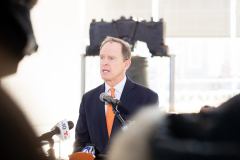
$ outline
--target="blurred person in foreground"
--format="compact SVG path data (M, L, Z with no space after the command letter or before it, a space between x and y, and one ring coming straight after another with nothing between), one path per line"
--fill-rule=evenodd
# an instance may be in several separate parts
M140 160L212 160L235 160L240 159L240 95L236 95L236 96L223 103L219 107L197 113L187 114L169 114L161 112L158 108L150 108L140 111L134 118L136 123L130 127L127 131L123 133L119 132L112 141L109 151L111 150L108 160L131 160L135 159Z
M36 4L36 0L0 0L0 23L1 21L0 30L0 78L15 73L17 69L18 64L25 55L29 55L37 50L37 45L34 37L30 19L30 9ZM38 160L42 160L47 159L43 151L32 128L23 114L19 108L7 94L0 88L0 120L1 124L0 149L0 156L12 160L17 159L26 160L31 159Z
M125 74L131 63L131 51L129 43L117 38L108 37L101 43L100 50L100 71L101 77L105 82L105 83L90 91L83 95L80 107L79 116L76 128L76 139L74 145L74 153L82 151L84 147L92 144L96 146L97 150L102 154L106 154L108 152L106 148L109 142L117 131L119 130L122 124L119 120L114 114L112 110L112 106L107 104L103 102L99 99L100 94L104 92L109 95L116 98L122 102L122 105L118 106L118 111L119 109L121 115L124 120L129 120L129 117L135 113L141 108L145 107L152 104L158 105L158 95L153 91L132 81Z

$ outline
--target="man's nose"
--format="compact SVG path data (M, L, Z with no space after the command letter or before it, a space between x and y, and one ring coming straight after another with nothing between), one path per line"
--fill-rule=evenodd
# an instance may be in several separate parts
M104 65L108 65L109 64L108 60L104 59L103 64Z

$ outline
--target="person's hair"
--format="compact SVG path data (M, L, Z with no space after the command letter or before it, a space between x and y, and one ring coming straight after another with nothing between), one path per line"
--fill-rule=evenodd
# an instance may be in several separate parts
M19 3L28 5L30 8L33 8L36 4L38 0L18 0L19 2Z
M108 42L116 42L121 44L122 46L122 51L123 59L124 61L129 60L131 60L131 48L129 43L125 41L118 38L114 38L114 37L107 36L103 42L101 43L100 50L101 50L104 45Z

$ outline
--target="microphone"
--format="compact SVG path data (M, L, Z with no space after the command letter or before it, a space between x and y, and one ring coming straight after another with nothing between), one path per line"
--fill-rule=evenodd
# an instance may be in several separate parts
M47 141L51 139L52 139L53 135L57 135L60 139L64 140L70 138L70 134L69 130L70 130L74 127L74 123L71 121L64 120L59 122L51 129L51 131L44 134L40 137L39 138L40 142L44 140Z
M114 106L117 106L122 104L120 100L119 102L119 100L112 97L108 95L104 92L102 93L101 93L99 97L102 102L106 102Z
M106 102L112 105L113 106L112 108L113 112L117 117L122 124L123 126L120 128L124 131L128 130L129 126L135 122L127 121L125 121L121 116L119 111L118 110L116 106L120 105L122 104L120 100L119 102L119 100L108 95L104 92L102 93L101 93L99 97L101 101Z

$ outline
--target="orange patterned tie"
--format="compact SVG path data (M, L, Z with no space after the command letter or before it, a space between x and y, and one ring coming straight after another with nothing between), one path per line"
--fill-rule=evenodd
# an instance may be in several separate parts
M108 104L107 105L107 109L106 120L108 133L108 137L110 138L112 127L115 115L112 110L112 105ZM110 88L111 93L111 97L114 97L114 91L115 89L114 88Z

